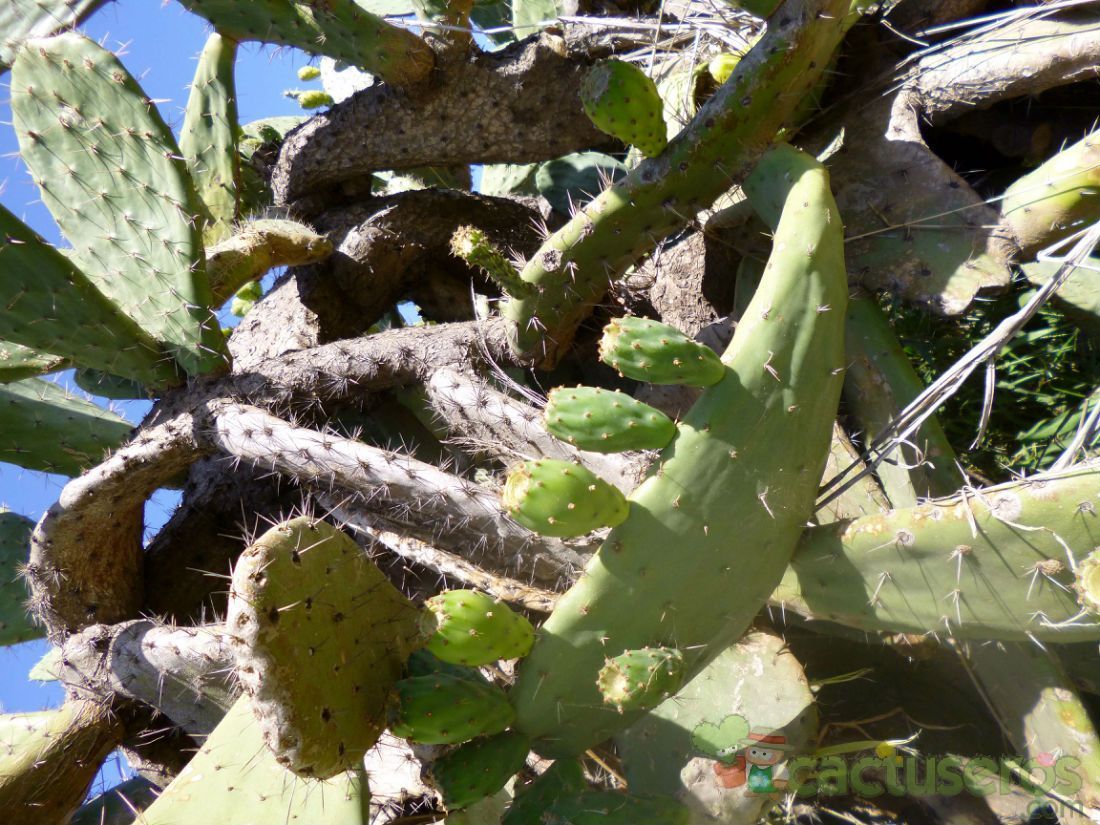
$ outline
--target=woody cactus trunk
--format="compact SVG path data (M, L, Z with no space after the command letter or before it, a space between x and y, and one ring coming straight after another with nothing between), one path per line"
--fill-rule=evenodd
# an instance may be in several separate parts
M1100 689L1100 472L1095 399L1046 390L1069 442L1057 461L976 473L977 459L954 434L1001 426L988 392L980 423L935 417L979 364L992 364L1036 312L1074 339L1081 374L1097 323L1095 136L1058 107L1100 66L1100 19L1086 3L1000 10L1000 4L810 0L650 7L544 1L411 2L404 17L359 0L180 1L211 24L178 135L123 61L77 29L102 2L13 2L0 12L0 50L21 157L66 241L58 248L0 207L0 461L70 477L46 513L0 512L0 644L45 638L50 650L31 675L64 685L60 709L0 716L0 807L17 823L537 823L750 823L785 809L858 822L1052 814L1073 823L1100 813L1100 740L1092 719ZM295 47L322 61L297 77L325 86L293 92L312 115L238 123L236 63L246 41ZM1007 292L1018 298L956 363L936 363L934 338L898 340L917 324L969 334L980 299ZM88 789L104 758L121 749L135 776L92 800ZM175 513L146 537L146 501L160 489L181 491ZM98 400L146 399L146 417L128 422ZM964 173L976 147L989 147L989 175ZM352 92L341 63L371 75Z

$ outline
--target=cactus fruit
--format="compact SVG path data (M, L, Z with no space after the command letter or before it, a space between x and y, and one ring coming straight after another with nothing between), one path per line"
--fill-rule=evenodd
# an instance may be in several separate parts
M79 34L70 33L28 42L19 53L11 73L11 110L22 156L41 190L42 199L73 247L72 258L99 290L166 348L188 374L197 375L223 368L227 362L224 338L210 309L211 295L205 272L201 230L194 218L202 209L175 139L146 94L112 53Z
M0 645L9 645L43 637L45 631L32 621L25 607L28 596L27 588L19 572L22 565L26 563L29 553L30 536L35 525L32 520L0 507Z
M707 65L707 71L717 84L721 84L728 80L735 70L743 55L730 53L724 53L716 56L709 61Z
M240 218L242 177L238 142L239 134L237 99L235 84L235 65L238 43L215 32L209 36L200 56L193 80L180 134L179 146L196 187L199 199L206 208L208 224L203 230L203 239L206 244L216 243L230 234L234 222Z
M667 645L684 650L689 676L704 648L741 635L780 580L811 513L828 451L842 380L844 319L847 291L843 257L842 223L829 190L827 174L816 161L788 146L779 146L763 158L753 176L763 218L775 228L775 243L764 276L722 359L727 376L705 391L678 427L677 437L660 455L656 470L633 492L628 520L612 531L572 588L561 598L520 669L511 697L517 712L517 728L531 735L536 751L550 757L573 756L632 722L638 712L619 713L602 702L595 680L607 657L647 645ZM781 217L767 205L783 201ZM787 193L776 199L768 187Z
M297 71L297 76L299 80L306 81L314 80L320 78L321 74L320 68L310 65L300 67Z
M370 818L367 779L363 770L334 778L322 785L300 778L279 764L264 744L262 734L247 697L243 696L237 701L191 760L138 821L143 825L177 825L181 823L222 822L237 825L255 825L323 823L327 825L368 825Z
M1079 564L1075 576L1074 585L1078 600L1083 608L1095 614L1100 614L1100 550L1094 550Z
M75 476L102 460L106 452L117 447L130 435L132 424L94 403L72 395L58 385L43 379L31 378L0 385L0 460L26 468Z
M503 602L479 591L467 590L451 590L433 597L425 603L426 612L422 625L428 638L426 648L443 662L469 666L486 665L501 659L521 658L529 652L534 640L534 631L529 621L523 616L515 612Z
M5 350L11 342L44 354L51 354L78 364L128 376L153 386L164 386L179 382L177 372L151 337L107 299L73 263L0 205L0 269L5 275L0 281L0 334Z
M150 392L141 383L124 377L89 368L79 368L73 372L73 382L84 391L92 395L115 400L140 399L149 398Z
M642 822L648 825L688 825L690 818L689 810L680 803L668 798L634 796L619 792L588 790L575 795L558 799L542 815L541 822L545 825L637 825Z
M350 537L326 523L304 516L274 526L241 554L233 573L227 623L232 632L239 679L250 696L266 740L280 763L303 776L328 778L357 765L385 728L387 698L411 650L419 645L418 611L385 577Z
M257 41L295 47L312 54L322 54L363 69L393 85L411 85L424 79L434 66L434 55L427 43L407 29L396 26L369 12L357 0L326 0L322 3L291 0L251 0L247 3L230 0L181 0L182 5L210 21L221 34L239 41Z
M658 385L677 384L700 387L712 386L724 377L725 369L718 355L708 347L693 340L676 328L648 319L628 316L611 321L605 328L599 347L600 359L624 376Z
M1080 576L1083 568L1092 586L1085 557L1096 547L1093 511L1100 492L1100 467L1093 462L1068 470L935 500L918 506L807 529L773 600L787 609L868 631L939 633L960 638L1071 642L1100 639L1100 618L1081 614L1074 589L1073 556Z
M457 229L452 236L450 245L452 254L464 261L469 265L479 269L498 286L505 295L514 296L526 295L531 291L531 285L521 280L511 261L497 248L483 231L472 226L462 226Z
M309 110L333 105L334 101L331 95L322 90L306 90L295 92L293 95L302 109Z
M649 710L680 689L684 679L684 659L681 652L673 648L662 647L648 648L629 650L607 661L597 678L598 687L604 702L613 705L621 712L628 710Z
M670 443L676 432L675 423L662 412L622 392L579 386L575 388L558 388L551 391L544 412L544 423L548 432L580 449L604 453L644 449L661 449Z
M514 720L514 712L505 694L494 685L444 673L411 677L397 681L391 706L390 732L412 742L424 744L454 744L468 741L477 737L499 733L509 727Z
M583 791L588 787L581 763L575 759L561 759L556 761L531 783L521 790L517 790L513 803L503 817L501 825L541 825L543 812L559 798L567 798Z
M663 117L663 104L654 82L638 65L618 60L604 60L590 69L581 85L580 94L585 113L599 129L629 145L635 146L647 157L657 156L667 146L666 129Z
M1094 132L1075 144L1063 150L1034 170L1016 181L1005 192L1002 203L1003 220L1015 238L1025 258L1031 258L1042 249L1068 236L1100 218L1100 133Z
M243 286L235 293L231 302L230 309L231 313L238 317L243 317L248 314L262 296L263 292L261 284L257 281L251 281Z
M432 783L441 793L445 807L450 811L464 808L495 793L503 787L509 779L524 767L530 744L526 736L514 731L506 731L492 736L480 738L462 745L433 762L430 769Z
M624 522L629 512L629 505L622 492L580 465L560 460L543 459L522 463L509 473L502 495L502 503L509 515L522 525L544 536L569 537L581 536L601 527L613 527Z

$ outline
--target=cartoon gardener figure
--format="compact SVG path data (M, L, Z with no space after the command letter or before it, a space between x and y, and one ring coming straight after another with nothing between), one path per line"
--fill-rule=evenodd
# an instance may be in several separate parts
M693 732L693 742L698 750L714 760L713 770L721 786L727 789L747 786L747 792L756 795L777 794L787 786L787 781L774 778L775 767L785 759L785 754L792 749L785 736L771 732L750 731L747 721L739 715L730 715L717 724L701 723Z

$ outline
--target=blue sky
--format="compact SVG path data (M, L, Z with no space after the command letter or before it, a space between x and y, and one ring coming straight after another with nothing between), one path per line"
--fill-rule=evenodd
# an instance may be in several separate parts
M81 27L85 33L120 54L125 65L157 103L163 116L178 133L196 60L210 30L206 23L174 3L159 3L148 0L122 0L99 11ZM307 62L307 56L293 50L247 45L240 50L237 68L238 103L242 122L273 115L302 113L293 100L281 96L284 89L304 86L296 77L296 69ZM55 226L20 160L8 103L7 75L0 78L0 202L52 242L60 240ZM56 684L31 683L25 674L47 649L45 643L33 642L0 650L0 706L5 712L40 709L60 703L63 693ZM66 478L24 470L0 462L0 504L37 520L55 500ZM173 503L171 495L161 495L146 508L147 528L154 529L167 518ZM116 410L136 423L149 405L143 401L115 405Z

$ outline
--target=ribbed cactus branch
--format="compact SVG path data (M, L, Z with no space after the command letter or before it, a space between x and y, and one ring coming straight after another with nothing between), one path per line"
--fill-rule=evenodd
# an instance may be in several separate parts
M71 33L29 42L21 49L12 72L12 112L21 152L50 211L73 248L72 259L110 300L162 344L188 374L195 375L221 369L226 365L225 339L209 308L211 296L204 269L198 198L174 137L142 89L113 54L81 35Z
M233 222L239 219L241 211L241 161L238 143L237 95L235 85L235 65L238 43L216 32L209 36L201 54L192 83L180 136L179 146L195 185L200 201L206 208L208 224L204 229L204 242L210 244L221 240L231 232Z
M741 62L735 72L661 155L645 162L582 209L568 223L549 238L521 271L521 278L536 287L533 297L510 300L503 313L515 323L513 350L536 361L553 364L571 342L575 328L614 281L669 234L682 227L730 186L742 180L791 116L805 93L815 86L844 34L859 16L857 9L868 4L846 0L788 0L773 19L766 35Z
M684 650L690 673L707 646L734 639L744 631L779 580L812 509L826 457L842 380L844 311L847 298L840 220L830 195L827 175L817 162L786 145L770 152L755 170L749 193L765 221L776 228L774 249L762 281L723 358L727 375L704 393L680 424L677 436L661 454L650 477L630 496L630 517L612 533L544 625L531 655L523 661L512 697L517 709L519 729L531 735L539 752L555 756L574 755L630 723L637 716L604 706L594 682L607 657L649 645L666 645Z
M26 468L74 476L101 461L107 452L118 447L130 434L132 426L129 422L89 401L72 394L59 385L43 379L31 378L0 385L0 460Z
M258 41L295 47L314 54L322 54L363 69L392 85L403 86L414 84L425 78L435 65L434 55L427 43L409 30L392 24L369 12L356 0L302 0L252 0L245 4L233 0L181 0L182 5L209 20L220 33L240 41Z
M930 634L975 639L1074 641L1100 638L1100 625L1094 615L1081 611L1074 588L1074 565L1083 561L1096 544L1100 468L1093 464L1057 474L1028 479L981 490L966 490L955 497L900 510L808 529L774 598L793 610L865 630Z

